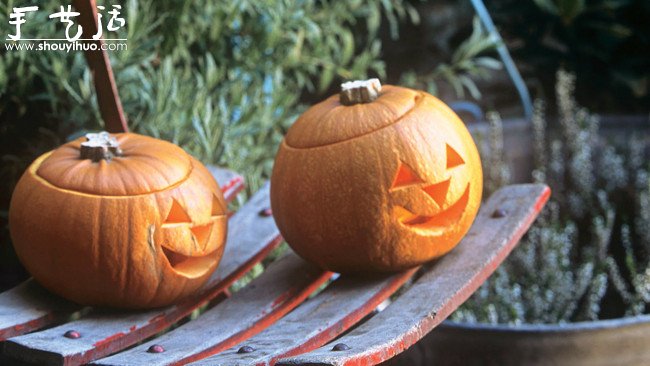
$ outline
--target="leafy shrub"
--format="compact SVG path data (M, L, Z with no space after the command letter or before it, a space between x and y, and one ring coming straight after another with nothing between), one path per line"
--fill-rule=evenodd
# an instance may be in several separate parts
M206 163L221 164L244 173L253 192L269 174L275 150L287 127L304 108L301 97L327 90L335 80L363 78L371 74L384 77L384 63L380 60L381 42L378 34L384 18L396 38L399 21L418 21L418 13L405 1L287 1L275 0L262 2L246 0L236 2L125 0L126 27L119 30L119 37L128 39L128 50L110 53L119 91L132 130L175 142ZM5 52L0 62L0 120L9 122L0 133L2 145L12 147L1 154L5 163L1 173L7 185L2 197L8 197L16 179L36 155L88 130L99 130L102 125L90 74L81 53L35 52L23 51ZM479 26L440 78L460 79L459 93L466 87L475 95L478 91L464 73L485 74L484 66L497 67L498 63L490 58L478 58L479 52L489 49L491 43ZM59 7L51 2L30 15L21 32L33 38L50 38L62 32L62 26L46 18ZM11 0L0 6L0 22L8 23L9 10L17 4ZM427 85L434 86L435 78L427 78Z
M297 101L303 93L326 88L336 78L362 78L370 72L382 75L384 66L379 60L380 42L375 38L384 15L394 24L409 13L410 7L402 1L384 2L348 1L344 2L296 1L242 1L232 2L127 0L125 6L128 27L120 29L120 37L128 39L128 50L111 54L119 91L133 130L170 140L181 145L206 163L221 163L246 174L253 189L257 189L260 177L269 174L274 149L288 124L300 109ZM54 132L49 135L66 137L73 133L101 129L101 124L90 76L81 53L15 51L4 54L0 63L0 119L13 122L6 137L17 135L35 145L38 127ZM32 38L51 38L62 31L60 25L46 18L58 7L54 3L42 7L21 29ZM0 22L7 23L14 0L0 6ZM52 138L37 150L43 151L61 142L61 138ZM19 167L10 169L21 171L34 155L22 160L12 159ZM23 120L29 120L27 126L19 127Z
M457 48L452 52L449 62L438 63L430 72L417 74L414 70L406 71L400 78L400 85L403 85L425 90L434 95L438 94L439 82L445 82L451 86L458 97L464 98L466 90L473 99L481 99L481 93L474 80L488 79L494 71L502 68L501 61L484 54L496 48L496 39L482 25L478 17L474 17L472 24L472 32L469 37L459 44Z

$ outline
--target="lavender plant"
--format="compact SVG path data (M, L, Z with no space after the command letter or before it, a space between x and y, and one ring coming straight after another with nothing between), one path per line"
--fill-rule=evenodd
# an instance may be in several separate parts
M650 313L650 171L645 144L640 136L634 136L623 147L599 135L599 119L577 105L573 97L575 78L569 73L558 71L556 87L560 125L556 133L547 129L544 102L536 101L533 121L535 169L532 173L533 181L549 183L553 192L552 199L516 250L476 294L452 315L454 321L519 324L524 323L562 323ZM490 167L486 169L486 190L491 191L507 182L507 168L503 161L503 139L500 116L493 114L489 116L491 126L490 152L483 157Z

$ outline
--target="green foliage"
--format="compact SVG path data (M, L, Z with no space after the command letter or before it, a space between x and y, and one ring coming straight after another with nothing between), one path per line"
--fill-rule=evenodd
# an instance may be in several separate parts
M496 40L484 28L476 16L473 21L473 30L470 36L460 44L458 48L453 52L450 62L438 64L430 73L419 75L412 71L406 72L402 75L399 84L424 89L435 95L438 94L438 85L442 80L451 86L457 96L464 98L466 89L472 98L480 100L481 94L473 79L487 79L494 70L502 69L501 61L488 56L482 55L496 48Z
M533 173L534 181L549 183L553 193L549 203L520 245L479 291L453 315L452 319L459 321L520 324L525 323L557 323L650 313L650 169L644 143L638 135L623 145L606 141L598 133L599 120L577 105L573 97L575 77L562 71L558 74L557 91L560 127L557 134L548 133L543 103L537 101L533 122L536 169ZM503 144L499 117L494 116L491 149L488 159L486 187L494 189L508 180L500 174L489 173L505 169L503 161L498 161L502 155ZM617 298L624 306L604 308Z
M171 1L125 0L123 5L128 26L119 30L119 37L128 39L128 50L110 54L124 108L132 130L176 142L204 162L220 164L245 173L251 190L256 190L263 179L269 176L275 150L287 127L303 108L299 102L300 96L325 90L336 80L367 77L370 73L384 76L384 65L379 59L381 45L377 36L383 17L387 18L396 36L398 21L407 18L417 21L417 13L405 1L324 1L310 0L232 1L222 2L178 0ZM36 154L56 146L62 139L54 138L34 147L39 128L53 136L70 137L102 126L89 73L82 54L76 53L14 51L4 53L0 63L0 119L12 121L10 129L2 138L14 143L15 136L25 139L35 150L5 157L10 164L3 168L3 175L14 181L16 176ZM30 15L21 30L32 38L52 38L63 33L62 26L46 18L58 5L51 2ZM10 8L20 4L11 0L0 6L0 23L7 24Z
M244 173L249 184L249 192L256 190L270 174L275 150L288 126L305 107L300 103L303 96L326 91L335 81L362 78L371 74L384 77L384 64L380 59L381 47L379 32L383 19L387 20L391 35L396 38L399 21L418 21L418 13L405 1L327 1L307 0L235 1L221 2L176 0L163 2L150 0L124 0L123 14L128 25L119 30L118 37L128 39L128 50L110 53L120 95L132 130L172 141L178 144L204 162L223 165ZM87 131L103 129L91 77L81 53L22 51L4 52L0 62L0 120L10 121L7 130L0 133L1 141L14 147L10 154L3 154L4 165L0 173L8 184L3 196L7 197L18 176L35 156ZM499 65L494 59L478 56L494 44L476 21L474 31L454 54L449 64L440 65L431 75L424 75L417 83L412 74L410 85L427 85L434 93L436 80L446 79L461 95L466 88L475 98L479 93L470 76L482 77ZM21 31L32 38L51 38L63 35L63 26L46 18L58 9L58 4L48 3L29 16ZM0 23L7 23L11 8L22 3L11 0L0 6Z

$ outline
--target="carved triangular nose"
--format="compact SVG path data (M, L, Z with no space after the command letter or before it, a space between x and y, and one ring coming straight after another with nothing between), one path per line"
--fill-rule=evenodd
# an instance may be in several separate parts
M447 180L427 186L422 188L438 205L442 207L445 202L450 185L451 178L447 179Z
M197 225L190 228L190 229L196 240L199 248L201 248L201 250L205 250L214 224L215 223L211 222L204 225Z

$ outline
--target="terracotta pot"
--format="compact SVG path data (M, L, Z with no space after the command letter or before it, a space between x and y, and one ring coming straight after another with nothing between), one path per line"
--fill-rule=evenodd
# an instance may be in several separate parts
M447 321L435 329L411 350L394 360L393 365L430 365L434 363L438 366L465 365L569 365L573 366L622 365L650 365L650 315L635 317L558 325L526 325L516 326L473 324L464 324Z

